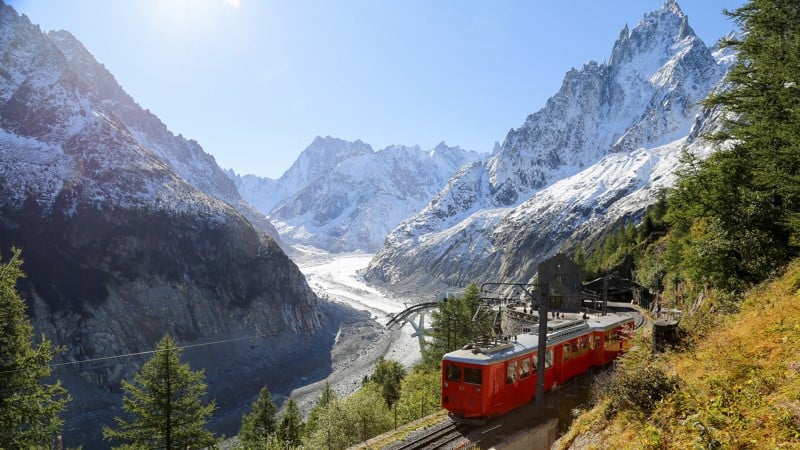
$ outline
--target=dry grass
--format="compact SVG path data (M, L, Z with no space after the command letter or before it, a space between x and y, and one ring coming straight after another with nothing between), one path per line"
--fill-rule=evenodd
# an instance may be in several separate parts
M726 317L715 317L716 327L705 333L690 350L667 354L660 360L652 360L645 355L650 349L642 344L623 359L624 370L635 370L649 364L659 364L670 375L680 377L680 389L662 400L650 415L632 410L609 415L607 401L579 417L568 434L560 441L560 448L626 448L645 449L680 448L725 449L800 448L800 262L793 263L781 278L753 289L743 301L740 312Z
M447 414L447 410L441 409L435 413L401 426L396 429L370 439L366 443L362 443L352 447L353 450L360 449L380 449L397 442L404 440L411 434L417 431L424 430L433 426L445 420L449 420Z

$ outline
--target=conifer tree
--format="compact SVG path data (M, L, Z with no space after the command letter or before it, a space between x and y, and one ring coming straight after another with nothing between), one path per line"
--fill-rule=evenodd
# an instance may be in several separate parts
M125 393L123 400L123 408L127 414L126 418L116 417L117 429L105 427L102 433L107 440L120 442L125 445L119 448L157 448L171 450L184 450L188 447L195 448L202 448L216 444L216 440L211 432L204 428L216 406L214 401L204 405L202 399L206 392L203 371L192 371L188 365L180 362L180 350L173 338L166 334L157 345L153 356L135 376L134 383L123 381L122 386Z
M337 397L335 393L328 382L326 382L322 390L315 406L311 410L309 414L308 419L304 428L304 436L309 437L319 428L320 417L324 410L333 402L337 400Z
M423 359L426 364L438 366L444 354L459 348L484 333L491 333L491 320L486 316L476 316L480 303L480 289L476 283L471 283L464 291L462 299L451 297L441 303L438 309L432 313L432 330L426 334L430 338L423 349ZM473 322L473 317L476 317L477 322Z
M38 346L32 344L33 328L25 313L25 304L16 289L17 280L22 277L20 251L14 248L12 257L8 263L0 263L0 448L6 449L21 448L51 448L62 422L59 416L69 398L65 390L58 382L44 385L41 381L51 375L49 364L55 352L51 344L43 335Z
M670 220L677 228L685 231L688 242L685 263L692 278L703 284L710 284L734 292L770 276L800 251L800 71L800 4L795 0L753 0L732 12L726 12L741 28L741 38L727 39L723 44L737 50L738 60L727 77L732 89L711 95L705 103L710 106L720 106L730 113L725 128L711 137L728 145L703 162L695 161L682 176L670 201Z
M298 447L301 443L301 438L303 431L303 423L302 416L295 401L290 398L281 414L277 432L279 439L286 447L291 448Z
M258 399L254 402L250 413L243 416L239 435L239 440L245 448L263 448L267 446L270 438L275 435L277 428L276 407L266 386L261 389Z
M401 395L401 380L405 377L406 373L405 369L399 361L391 360L387 360L381 357L377 363L373 374L370 380L377 383L381 388L381 394L388 407L391 408L399 399Z

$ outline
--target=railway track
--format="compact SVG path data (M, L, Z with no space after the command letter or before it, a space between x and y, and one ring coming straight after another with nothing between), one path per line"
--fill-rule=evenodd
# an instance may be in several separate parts
M608 309L615 312L629 315L633 318L634 322L634 329L638 329L647 323L647 319L645 315L635 308L628 304L624 303L609 302Z
M424 450L445 449L449 450L464 449L464 450L473 448L472 443L464 437L465 433L472 427L460 424L447 420L436 426L428 429L419 435L411 437L408 441L404 441L398 446L392 446L391 450Z

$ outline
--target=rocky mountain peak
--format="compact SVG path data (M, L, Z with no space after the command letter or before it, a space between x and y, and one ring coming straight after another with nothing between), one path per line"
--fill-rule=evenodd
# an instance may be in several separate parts
M158 118L138 107L122 90L111 75L69 34L60 32L47 35L0 1L0 248L22 247L26 276L18 286L27 303L34 327L64 349L56 362L71 362L149 350L167 332L183 343L231 340L223 359L198 354L192 362L212 376L225 376L225 386L266 383L277 351L270 345L237 341L241 336L263 334L307 334L320 328L324 316L319 301L294 263L238 209L243 207L224 200L225 184L214 179L219 169L196 142L173 136ZM111 420L110 400L116 403L120 380L133 376L138 361L128 358L94 366L64 366L56 375L78 393L66 418L69 430L84 430L99 437L102 420ZM229 412L250 400L251 392L234 399L226 389L220 410ZM259 368L220 374L222 367Z
M610 67L618 67L633 61L642 66L639 70L643 73L651 72L654 68L658 67L675 54L679 47L685 47L693 45L695 40L699 40L688 23L688 18L681 10L676 2L670 0L665 3L660 10L653 11L645 15L632 30L625 25L613 47L609 63Z
M433 158L441 158L450 161L455 161L455 159L462 158L465 151L458 146L451 147L447 145L445 141L443 141L438 144L430 151L429 156ZM463 162L463 159L460 161Z
M566 74L560 91L549 99L543 109L529 116L521 127L509 132L500 151L487 162L487 205L511 206L519 203L560 176L577 171L593 163L609 152L627 151L681 129L690 127L692 105L701 100L709 85L715 83L721 73L709 51L688 25L688 19L676 5L667 3L662 9L646 14L633 29L623 28L607 63L588 62L580 69L572 69ZM669 125L653 120L662 105L672 105L670 113L681 117Z
M391 145L373 153L368 145L357 141L356 151L343 151L332 153L337 159L327 161L329 168L312 179L315 167L301 164L302 155L290 170L297 179L308 183L282 200L268 214L287 240L301 244L309 244L332 251L375 250L381 245L387 233L400 222L422 208L455 172L465 163L480 159L480 155L441 143L431 150L424 150L418 146ZM242 192L253 202L259 204L258 191ZM338 145L344 141L328 141Z
M217 164L213 156L205 152L197 141L173 134L157 116L148 110L141 107L119 84L113 75L68 31L61 30L48 32L46 40L56 46L65 59L70 72L83 84L84 90L96 100L104 115L119 120L132 137L153 153L188 183L202 192L220 200L242 213L256 228L270 236L280 244L281 240L273 225L260 213L242 198L233 182Z
M666 0L662 6L662 10L666 10L677 16L682 18L686 16L680 8L678 4L677 0Z
M66 30L48 31L47 36L59 49L64 55L70 67L85 83L99 94L100 98L120 100L133 101L121 88L112 74L100 63L94 57L76 37Z
M699 117L701 100L722 81L725 69L689 26L688 18L674 1L668 1L659 10L647 13L631 30L626 24L613 46L609 60L603 63L591 61L566 73L559 91L549 98L542 109L528 116L520 127L509 131L501 147L482 163L476 163L458 172L422 211L404 221L387 237L385 244L367 268L366 279L402 288L409 285L433 286L444 281L453 287L475 279L495 280L503 276L529 276L536 264L586 222L595 219L608 224L606 213L642 186L671 179L665 175L679 158L675 155ZM649 195L640 190L622 214L635 214Z
M296 161L292 165L278 180L287 188L287 194L296 192L315 178L333 169L340 163L346 159L361 155L374 153L372 147L359 140L349 141L328 136L324 137L317 136L307 148L303 150Z

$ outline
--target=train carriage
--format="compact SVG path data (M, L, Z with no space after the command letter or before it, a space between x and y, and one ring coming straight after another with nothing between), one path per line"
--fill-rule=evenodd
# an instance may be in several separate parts
M442 405L456 420L469 421L482 420L507 413L531 401L535 397L537 376L538 336L535 331L500 340L471 343L462 349L444 355L442 363ZM592 367L606 364L628 348L627 340L633 328L633 321L630 317L613 314L602 316L592 316L586 319L556 319L549 321L548 326L544 376L544 388L548 391L587 371Z

